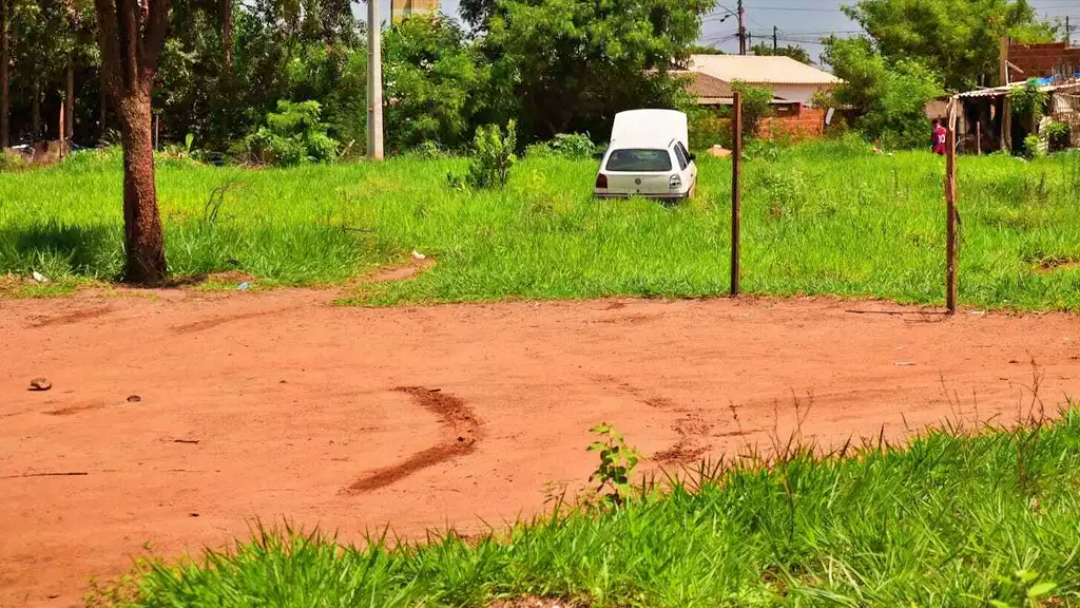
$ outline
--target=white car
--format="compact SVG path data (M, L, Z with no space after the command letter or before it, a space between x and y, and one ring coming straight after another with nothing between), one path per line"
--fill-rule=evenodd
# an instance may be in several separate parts
M697 173L694 155L688 151L688 122L685 114L677 111L648 109L622 112L616 115L609 147L602 156L593 194L600 198L621 198L640 196L655 199L677 201L692 197L696 191Z

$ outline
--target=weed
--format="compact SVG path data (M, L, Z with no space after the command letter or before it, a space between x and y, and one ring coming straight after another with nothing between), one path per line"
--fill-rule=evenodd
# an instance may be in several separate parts
M516 144L516 121L511 120L505 132L497 125L482 126L477 129L473 144L473 157L467 174L463 179L452 174L447 177L451 186L460 190L466 187L478 190L491 189L501 189L506 186L511 168L518 160L515 154Z
M589 446L588 451L599 453L600 461L597 468L590 477L590 482L597 483L596 492L603 504L610 507L621 507L631 495L633 488L631 480L641 456L635 448L627 446L622 435L616 432L609 424L603 423L591 429L590 432L598 436L598 440Z

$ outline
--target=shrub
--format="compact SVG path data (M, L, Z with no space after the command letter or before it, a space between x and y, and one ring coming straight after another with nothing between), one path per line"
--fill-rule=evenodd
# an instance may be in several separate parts
M1052 122L1043 128L1042 135L1047 139L1049 146L1049 151L1054 152L1063 150L1069 147L1071 140L1071 127L1068 123L1056 122Z
M601 149L593 142L588 134L571 133L573 134L557 134L552 140L529 146L526 152L526 156L553 156L565 158L572 160L580 160L589 159Z
M517 160L515 152L517 142L516 133L516 121L510 120L505 132L497 125L482 126L477 129L473 144L473 159L467 175L462 179L451 174L449 180L452 186L460 188L465 186L475 189L501 189L507 184L510 170Z
M1028 158L1039 158L1045 155L1045 149L1043 148L1041 140L1039 136L1035 134L1031 134L1024 138L1024 155Z
M328 162L335 158L339 146L338 142L327 134L328 126L320 121L321 111L320 105L317 101L294 102L280 100L277 105L277 112L266 114L266 124L244 140L251 158L258 162L280 166L290 166L308 162Z
M772 114L772 101L774 94L770 89L752 86L743 82L736 81L731 84L733 90L742 94L743 124L744 137L755 137L760 121Z
M23 156L16 152L0 149L0 173L7 172L17 171L25 168L26 162Z
M729 149L733 147L731 124L731 119L722 117L712 110L696 108L688 112L690 149L696 151L704 151L716 145Z

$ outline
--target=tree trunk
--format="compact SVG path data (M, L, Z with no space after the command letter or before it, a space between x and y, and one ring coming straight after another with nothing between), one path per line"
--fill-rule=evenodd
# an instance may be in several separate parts
M32 88L31 113L32 137L32 141L39 141L42 133L41 97L40 86L38 82L35 82Z
M10 114L9 81L10 43L8 29L8 6L11 0L0 0L0 150L10 146Z
M109 95L107 91L105 76L102 74L100 81L99 117L99 141L104 141L107 130Z
M125 240L127 259L125 281L144 284L156 284L165 280L166 268L163 232L157 202L153 153L152 117L149 91L126 96L119 103L123 147L124 171L124 196Z
M75 83L74 60L69 54L66 73L66 87L64 104L65 116L65 131L62 137L70 143L73 138L74 131L75 89Z
M233 48L233 0L222 0L223 6L223 17L222 40L224 52L224 62L227 70L231 72L233 60L232 58Z

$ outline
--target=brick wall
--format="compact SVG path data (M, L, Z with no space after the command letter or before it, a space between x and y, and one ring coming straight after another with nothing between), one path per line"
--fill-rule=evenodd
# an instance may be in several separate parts
M803 107L797 115L789 116L768 117L759 122L758 131L759 137L770 139L789 139L795 141L821 138L824 134L826 110L819 108L809 108Z
M1047 77L1059 74L1072 75L1080 70L1080 47L1069 47L1065 42L1029 45L1009 45L1009 61L1024 72L1022 73L1010 68L1010 82L1019 82L1036 77Z

